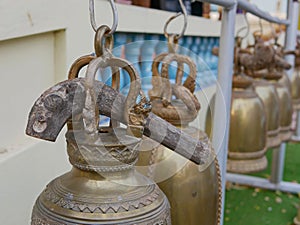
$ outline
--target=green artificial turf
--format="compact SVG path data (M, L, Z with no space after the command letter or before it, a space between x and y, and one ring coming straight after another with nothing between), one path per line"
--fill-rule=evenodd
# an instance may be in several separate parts
M299 196L287 193L277 192L272 191L229 184L227 185L224 220L224 225L266 225L270 224L275 225L289 225L293 224L293 219L297 214L297 208L299 205ZM300 182L300 144L287 144L284 177L284 181ZM267 154L269 165L266 170L252 175L268 178L270 177L270 171L272 154L272 150L269 150Z

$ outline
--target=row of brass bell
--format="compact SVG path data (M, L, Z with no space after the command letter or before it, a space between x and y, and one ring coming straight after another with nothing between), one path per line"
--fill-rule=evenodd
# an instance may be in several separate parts
M254 47L254 51L248 52L249 49L243 50L240 46L240 40L237 40L237 44L235 52L235 66L236 70L233 82L231 109L230 132L228 152L228 161L227 168L228 172L243 173L255 172L263 170L267 167L267 161L265 155L268 148L274 148L279 146L283 142L290 140L292 133L291 128L293 108L293 104L291 94L291 84L284 70L289 68L289 65L283 60L282 55L277 55L270 57L282 49L275 50L273 46L267 45L260 40L259 37L256 37L256 43ZM211 122L211 112L209 111L207 115L206 130L209 133L212 127ZM299 101L299 97L295 95L294 102ZM274 59L267 63L266 59Z

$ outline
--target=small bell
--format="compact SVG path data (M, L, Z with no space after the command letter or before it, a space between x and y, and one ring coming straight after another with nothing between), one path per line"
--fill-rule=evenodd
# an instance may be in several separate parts
M194 225L219 224L218 205L220 204L221 192L219 189L221 186L217 163L213 162L201 171L201 167L189 162L178 154L173 152L169 149L157 143L147 141L143 148L151 150L149 151L141 151L138 165L150 169L142 171L155 181L168 198L171 206L171 212L172 224L179 225L185 224ZM152 103L152 112L162 118L181 129L192 136L199 139L205 143L211 148L209 140L207 136L204 132L188 125L197 117L200 106L198 99L194 96L195 82L197 72L195 63L189 57L172 53L163 53L155 58L152 67L153 76L152 79L153 88L148 92ZM169 65L173 62L177 62L178 68L177 67L176 83L172 85L169 79ZM190 68L190 72L184 83L182 83L184 63ZM160 62L162 64L160 76L158 69ZM215 156L211 155L211 162Z
M28 133L37 135L47 129L51 132L55 127L59 125L60 117L51 119L52 123L39 120L35 121L36 115L45 115L49 117L60 107L61 118L67 113L69 105L73 106L72 110L74 114L72 120L74 126L70 126L66 136L69 159L73 167L71 171L51 181L37 199L32 214L31 225L53 224L57 225L66 224L71 225L84 224L88 225L113 224L135 225L140 224L160 224L167 225L171 224L168 200L161 190L147 178L136 171L134 167L137 160L144 120L147 110L137 110L143 106L135 103L140 91L140 80L135 70L127 61L108 55L97 57L90 62L87 70L87 76L82 82L78 78L79 85L62 85L55 89L55 95L49 89L38 100L32 110L27 129ZM98 110L96 110L96 92L105 88L101 83L95 84L94 77L99 67L104 68L109 66L114 70L121 67L126 70L132 81L127 99L124 105L124 118L129 121L127 129L119 127L98 128ZM69 96L72 89L76 88L76 93L85 92L84 99L78 99ZM78 69L83 66L85 60L90 61L90 57L84 57L77 61L83 64L73 66ZM103 26L99 28L96 35L107 33L107 27ZM77 104L81 104L82 113L78 112Z

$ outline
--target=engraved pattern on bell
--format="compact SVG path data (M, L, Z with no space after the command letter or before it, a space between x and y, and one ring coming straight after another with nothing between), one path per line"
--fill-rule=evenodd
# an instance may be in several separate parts
M140 139L127 135L126 134L126 130L121 128L115 128L114 131L116 133L102 133L96 143L87 143L85 140L84 132L80 131L68 131L66 135L67 141L68 151L69 157L71 164L80 169L94 171L103 172L123 170L133 166L137 159Z
M122 166L125 163L119 161L113 157L117 163L117 160L120 166L114 171L101 171L101 173L91 171L86 169L82 170L75 167L69 172L57 178L48 184L46 188L39 197L35 204L32 216L32 225L43 224L47 224L51 225L62 224L70 225L81 224L138 224L144 225L157 224L170 225L170 207L167 198L161 190L147 178L139 173L131 166L125 170ZM118 145L109 138L103 146L108 146L109 141L113 145ZM118 149L127 149L126 145L120 145ZM95 166L103 162L101 161L93 161ZM84 144L77 140L77 147ZM96 150L90 146L85 146L92 151ZM72 135L65 135L68 137L72 139ZM135 140L137 146L140 143ZM73 152L80 152L78 150ZM103 156L99 155L98 158Z

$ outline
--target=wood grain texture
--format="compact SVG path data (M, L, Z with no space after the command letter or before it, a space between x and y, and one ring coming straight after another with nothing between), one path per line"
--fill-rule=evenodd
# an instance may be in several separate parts
M29 115L28 122L26 130L26 134L38 138L50 141L55 141L58 135L63 127L69 119L80 114L84 106L85 97L84 78L78 78L76 79L64 81L50 88L43 93L34 104ZM206 143L199 141L152 113L150 113L145 122L144 135L145 135L158 142L197 164L205 164L210 157L210 146ZM103 83L96 81L94 86L97 97L97 103L100 114L121 122L126 124L123 111L126 97Z

